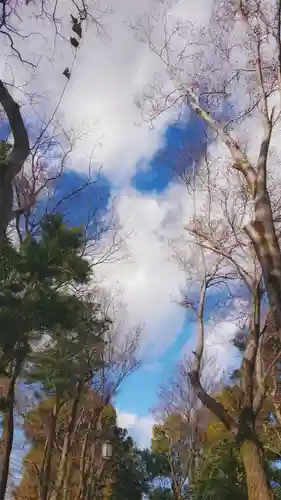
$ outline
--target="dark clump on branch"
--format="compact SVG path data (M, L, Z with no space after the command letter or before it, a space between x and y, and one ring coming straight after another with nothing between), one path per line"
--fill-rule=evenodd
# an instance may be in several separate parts
M70 68L66 67L62 74L68 79L70 79L71 74L69 69Z
M77 34L79 38L82 38L82 32L81 19L80 21L71 14L70 14L72 22L72 30Z
M73 37L70 37L70 42L73 47L77 48L79 45L79 43L77 39Z

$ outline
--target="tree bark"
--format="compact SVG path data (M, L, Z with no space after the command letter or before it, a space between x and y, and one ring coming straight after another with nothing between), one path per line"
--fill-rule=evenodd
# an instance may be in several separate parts
M271 490L266 473L264 457L262 447L256 438L248 438L243 441L240 447L241 455L245 470L248 494L248 500L272 500L273 498Z
M273 216L271 202L267 187L267 161L273 127L273 116L274 112L273 110L270 118L267 113L267 119L264 125L264 135L261 143L257 166L257 175L253 193L254 209L254 220L244 228L250 238L253 244L260 263L270 306L279 335L281 337L281 255L279 243L276 233Z
M269 205L265 211L263 217L266 220L257 220L257 219L244 228L246 232L253 244L261 266L264 281L271 310L280 339L281 337L281 256L280 249L275 230L272 218L272 214L268 214L271 210L269 199L268 202ZM261 215L259 215L259 219L261 219Z
M100 486L101 488L101 481L104 474L107 463L106 460L102 459L102 461L98 471L96 469L95 464L92 464L92 468L88 479L87 500L92 500L97 495L97 491Z
M50 487L51 475L51 465L52 459L53 447L56 431L56 427L58 414L61 407L58 395L56 396L56 400L53 407L52 414L47 441L47 448L44 463L44 468L42 472L41 485L40 483L41 495L41 500L47 500L49 492Z
M176 481L177 480L173 480L172 485L173 499L176 500L181 500L181 495L180 488Z
M66 493L68 485L66 484L67 472L67 462L70 449L70 444L76 417L78 408L78 405L81 393L80 392L81 388L79 384L76 391L78 391L76 396L72 403L71 412L67 430L64 440L63 447L60 460L54 489L50 496L50 500L57 500L62 497L62 489L64 489Z
M252 408L245 408L241 411L239 424L235 421L227 410L203 389L197 371L189 373L192 386L201 402L216 416L235 437L239 445L245 470L248 492L248 500L273 500L270 487L267 478L263 450L262 446L257 437L254 430L254 417Z
M13 216L13 183L14 179L20 172L30 152L30 148L27 131L21 115L19 106L14 100L2 81L0 79L0 102L5 112L10 125L14 140L14 144L12 149L5 159L1 159L0 164L0 244L2 244L5 239L6 231L8 225Z
M7 396L6 399L7 405L7 409L4 413L3 422L3 438L4 447L0 486L0 500L5 500L5 498L7 487L9 475L10 459L12 450L14 435L14 414L15 392L15 388L16 382L20 372L21 366L21 361L16 359L15 364L12 370L11 378Z
M86 433L84 439L80 457L80 476L78 492L77 499L81 500L86 497L87 481L88 473L89 471L86 463L88 443L89 441L89 436L91 429L91 423L89 420Z

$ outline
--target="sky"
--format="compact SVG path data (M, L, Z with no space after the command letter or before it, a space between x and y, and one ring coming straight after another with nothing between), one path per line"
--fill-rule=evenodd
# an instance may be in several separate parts
M151 238L150 231L154 232L154 227L146 229L145 227L149 211L142 216L144 227L140 235L128 236L134 249L136 238L140 252L137 256L133 270L129 272L129 282L125 281L119 266L126 268L128 264L126 260L113 266L117 275L110 283L119 283L124 291L127 310L131 320L130 324L144 324L144 333L141 343L144 348L142 367L125 380L115 398L115 404L118 410L118 420L120 425L128 429L130 433L140 446L149 446L154 419L150 412L157 403L157 391L168 375L172 375L173 369L181 357L182 350L194 333L194 323L186 320L184 310L172 301L178 292L177 287L169 283L172 273L168 270L163 297L169 311L162 310L164 304L161 300L157 318L153 318L160 290L164 284L160 277L163 272L162 266L168 265L163 255L161 263L155 262L157 269L150 261L150 251L156 252L155 259L161 256L161 248L157 240ZM153 212L154 204L160 213L162 209L161 203L166 203L166 192L173 183L175 175L168 160L175 154L179 154L184 140L197 141L199 148L202 129L196 121L193 126L189 122L185 127L168 126L163 139L163 146L156 151L144 169L139 165L131 181L131 185L124 195L121 187L113 193L120 199L119 204L125 198L130 207L132 197L137 197L139 206L133 220L133 225L143 210L143 198L149 202ZM85 175L72 170L64 173L56 185L56 191L52 201L54 207L61 198L66 197L66 202L59 207L65 214L70 224L80 224L86 221L90 211L98 207L98 218L102 218L110 201L111 183L101 174L98 183L88 187L68 200L67 195L75 190L85 182ZM144 244L150 245L148 259L141 259ZM100 270L103 280L108 279L107 272ZM138 274L142 280L136 284L134 279ZM142 298L150 293L149 303ZM130 291L124 290L124 283ZM126 220L122 222L126 229ZM154 353L147 353L151 348Z
M205 131L204 125L197 117L187 114L179 124L178 115L172 111L162 114L152 126L144 122L135 101L138 95L153 79L154 75L162 73L164 85L168 85L160 62L144 43L138 42L129 26L143 11L153 13L162 3L154 0L118 0L105 16L106 35L99 37L92 25L88 26L73 66L71 77L64 92L65 79L61 73L66 65L72 67L73 53L70 44L58 39L55 46L47 41L53 39L53 33L49 25L38 22L35 29L31 14L23 10L23 30L35 33L24 45L25 57L33 57L38 64L35 72L10 58L0 61L0 74L4 81L10 81L12 72L16 74L18 82L35 95L31 106L22 91L14 88L14 95L24 103L22 108L31 137L36 137L41 121L47 122L55 110L56 127L48 127L46 134L56 133L64 148L71 146L66 168L55 187L57 200L84 183L90 164L98 180L61 206L71 224L85 223L92 212L97 211L99 223L113 214L118 224L118 234L122 241L121 254L129 255L130 259L123 259L95 266L96 277L108 291L121 289L123 302L126 307L126 327L142 325L141 348L143 363L140 369L126 380L115 398L119 424L127 428L140 446L149 446L154 419L150 411L157 403L157 392L160 385L168 379L174 367L194 341L194 323L178 303L186 281L186 274L172 257L170 242L182 235L185 221L190 209L186 185L179 181L179 174L194 167L194 157L200 158ZM179 15L204 26L208 23L212 0L178 0L170 2L169 14L173 20ZM225 342L217 342L217 329L211 332L210 339L217 357L223 364L230 358L228 340L232 337L236 327L232 318L224 318L218 330L223 329ZM69 38L69 22L63 14L68 0L61 0L62 31ZM101 243L102 249L110 246L113 234L105 234ZM47 157L46 161L53 169L61 159ZM62 95L60 106L56 110L56 104Z

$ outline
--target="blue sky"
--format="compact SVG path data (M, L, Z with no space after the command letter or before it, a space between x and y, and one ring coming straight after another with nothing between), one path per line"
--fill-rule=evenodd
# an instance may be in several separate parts
M136 192L143 194L152 193L160 194L166 191L177 178L179 171L175 172L173 166L177 161L182 168L187 169L192 163L194 157L200 155L204 133L204 128L199 118L183 124L173 125L166 130L163 145L154 155L144 169L141 163L131 181L132 186ZM181 357L183 349L194 333L194 321L187 315L182 328L173 332L174 340L165 351L151 361L144 360L142 367L124 381L115 399L115 404L121 413L135 415L137 419L147 418L151 409L157 404L157 392L161 384L169 379L175 366ZM111 192L111 184L101 170L98 182L90 185L74 196L69 197L69 194L75 191L84 184L86 176L73 171L66 171L56 183L56 191L49 209L56 206L59 200L66 199L58 207L65 215L70 224L78 225L86 222L91 212L96 210L97 216L97 221L101 220L106 211ZM129 430L135 438L139 438L137 430L133 427ZM161 343L161 332L159 332L159 343ZM149 441L140 441L148 444Z
M200 152L204 129L199 119L185 124L169 126L165 133L163 145L154 155L145 168L140 164L131 181L133 188L140 193L163 193L178 175L173 169L176 159L182 158L182 168L187 168L191 165L193 156L187 142L193 147L192 151L198 156ZM142 367L135 373L125 380L115 399L116 405L120 412L135 414L139 418L146 417L157 402L157 392L160 386L172 373L173 369L180 357L183 348L192 335L194 326L192 322L185 320L182 330L174 332L174 341L165 352L152 361L145 361ZM91 182L79 192L79 188L89 181L87 175L71 170L67 170L54 183L55 191L48 205L48 211L55 209L65 214L65 219L72 225L86 224L90 215L94 212L97 226L100 224L107 208L111 192L111 185L102 170L99 174L93 172ZM38 203L36 213L39 218L45 209L45 200ZM7 131L4 127L1 132L2 137L6 137ZM159 342L161 342L161 334L159 334ZM130 430L134 436L134 429ZM95 231L96 225L91 230Z
M159 193L165 191L176 177L176 173L172 168L176 158L182 156L184 160L183 164L186 169L192 162L192 154L187 148L187 140L193 147L193 151L199 154L204 131L202 124L198 119L185 124L173 125L168 128L165 134L163 147L155 154L144 170L140 165L131 182L135 190L144 193L154 192ZM134 413L140 417L145 417L149 411L157 402L157 391L160 385L172 372L173 368L179 359L182 349L192 334L193 324L185 320L183 329L175 333L175 340L165 353L159 356L157 360L147 362L135 373L125 380L116 398L116 404L119 410ZM110 194L110 183L101 171L98 183L89 186L78 194L68 198L68 194L80 187L85 182L86 176L68 170L56 183L56 192L51 204L56 205L58 200L65 196L66 201L60 205L58 209L63 211L70 223L78 225L85 222L91 211L98 209L99 216L102 217L106 209ZM159 334L159 343L162 338Z
M201 153L205 130L202 121L196 117L185 123L172 125L167 128L161 148L156 151L149 162L144 164L140 162L131 180L131 185L135 192L144 195L161 195L176 181L182 170L187 170ZM165 351L149 361L145 360L141 368L125 380L115 399L116 405L120 413L133 415L140 421L147 418L151 409L157 405L157 392L161 384L168 380L181 356L185 346L194 335L194 323L187 314L181 329L171 332L174 339ZM55 192L48 206L48 210L56 209L64 213L69 224L74 225L87 224L90 215L95 214L95 223L92 227L93 233L101 223L106 212L112 191L112 185L103 171L98 173L93 172L91 180L88 185L81 190L79 189L89 180L86 175L72 170L66 170L63 174L55 183ZM136 426L129 429L131 433L141 444L148 444L148 435L140 440L139 431ZM36 208L38 217L46 207L43 200ZM6 127L2 131L3 137L7 132ZM159 331L159 343L161 343L161 331ZM173 168L177 164L177 171Z
M171 333L173 340L164 351L150 361L145 360L141 368L125 380L115 399L115 403L120 413L126 415L134 415L137 423L129 429L133 437L142 445L149 443L150 410L157 405L157 393L160 386L169 379L175 366L181 357L184 347L194 336L194 322L187 315L182 326ZM201 154L205 131L202 121L196 117L192 117L188 122L170 125L166 130L161 146L153 155L149 162L139 162L135 173L131 179L131 186L135 193L142 195L163 195L178 178L181 173L181 169L186 171ZM63 174L55 183L55 191L48 206L48 210L56 209L64 213L69 224L74 225L86 224L91 215L95 214L95 223L92 227L93 234L102 223L103 217L106 213L113 187L102 169L99 173L93 172L90 182L80 191L81 186L89 181L88 176L73 170L65 170ZM41 201L36 208L38 217L45 208L45 202ZM142 423L142 418L147 424L147 429L138 429L138 423ZM2 137L6 137L7 131L4 127L1 132ZM158 341L161 345L161 329ZM126 424L126 418L120 422ZM116 188L113 193L116 197Z
M230 168L231 154L220 140L221 133L209 149L211 170L202 162L195 193L190 193L178 179L202 153L202 143L206 140L204 124L198 116L188 115L180 124L173 121L178 110L169 104L174 97L179 107L188 101L191 93L206 89L207 96L203 106L220 125L230 120L231 133L253 161L258 137L255 113L245 113L255 92L255 84L240 72L239 44L233 43L227 57L223 54L224 36L240 40L239 24L233 31L221 30L219 48L205 38L210 26L213 35L215 0L186 1L124 0L113 2L112 14L104 19L107 36L99 37L95 29L86 29L76 52L69 42L69 13L65 8L65 2L51 0L55 5L61 36L54 39L52 22L41 22L38 35L38 18L23 14L19 19L21 32L34 34L25 37L23 48L25 58L38 61L35 71L11 57L9 44L2 47L3 55L0 65L0 80L17 83L12 89L25 117L31 141L36 140L39 128L51 118L48 134L54 133L60 139L75 140L69 161L73 170L65 170L57 182L48 209L56 208L64 214L69 225L85 225L91 218L90 232L99 231L108 215L115 212L122 249L131 258L99 264L95 268L97 280L115 301L114 292L121 290L127 315L119 308L125 331L135 325L142 326L141 344L144 360L140 369L124 381L114 401L118 411L119 425L126 427L140 446L149 446L153 420L150 411L157 403L157 390L168 381L176 365L188 348L190 354L195 340L195 322L179 304L180 292L186 287L188 271L191 283L199 284L206 269L214 268L218 252L197 251L197 242L190 242L187 227L193 224L196 216L198 225L206 220L206 213L209 207L217 246L225 248L224 266L229 269L229 254L236 261L252 269L253 255L244 230L245 217L250 215L241 201L241 185L234 169ZM245 289L236 288L232 303L226 292L214 287L215 294L208 296L205 306L206 345L209 354L213 352L220 367L207 375L212 379L237 362L231 343L239 322L245 319ZM103 167L97 182L92 182L82 191L89 163L93 157L95 164ZM139 43L130 26L145 16L144 39L148 33L148 43ZM107 231L100 238L99 252L109 248L114 233ZM155 118L152 131L141 115L150 107ZM72 68L70 79L66 82L62 72L66 65ZM45 199L38 202L36 216L40 216L45 208ZM184 267L175 256L174 245L184 256ZM279 171L274 164L276 155L269 155L277 180ZM5 122L0 131L0 138L8 136ZM229 279L230 287L237 285L237 274ZM143 105L136 105L143 91L145 98ZM45 165L52 163L53 158L45 158ZM240 120L231 120L236 112ZM94 8L95 2L89 2L89 8ZM192 43L198 33L198 43ZM15 446L15 458L19 456Z
M165 133L163 145L154 155L145 168L140 164L131 181L133 188L140 193L160 193L166 190L178 174L172 169L176 159L182 158L182 168L187 168L192 162L193 154L199 155L204 131L202 123L197 119L191 122L170 126ZM157 401L157 391L161 383L172 373L172 369L179 359L181 351L192 333L193 325L186 321L182 330L175 333L175 342L159 358L151 362L145 362L141 369L129 377L123 384L116 398L116 406L122 411L136 414L140 418L145 417ZM55 191L48 206L48 211L55 209L64 213L67 221L72 225L86 224L89 217L92 213L96 213L97 225L101 220L106 211L111 191L110 183L102 171L98 174L94 172L91 181L88 186L79 192L79 188L87 182L88 177L73 170L66 170L60 178L54 183ZM37 205L37 215L39 218L46 207L44 200ZM7 128L3 127L0 134L4 138L7 134ZM187 146L187 142L193 147L192 151Z
M161 355L158 357L156 362L145 363L136 373L132 375L123 383L122 388L116 399L117 406L120 411L129 411L141 417L145 417L157 404L157 393L161 385L166 384L173 375L176 366L182 357L187 347L189 353L193 348L196 337L196 321L193 312L186 312L184 323L182 329L175 333L175 339L171 346ZM205 321L207 322L218 302L223 306L228 300L224 290L219 293L207 297L205 308ZM232 349L234 367L236 365L237 359L235 350ZM161 342L161 333L159 336L159 342ZM222 306L222 313L226 309Z
M187 122L174 124L168 127L164 136L164 146L156 152L150 162L143 167L141 161L132 180L132 184L134 188L142 193L151 192L160 193L168 187L170 183L174 180L191 165L194 160L200 156L205 129L204 123L199 117L193 117Z
M157 404L157 393L161 385L166 382L172 375L174 369L181 356L182 351L186 344L193 337L195 324L186 318L184 326L180 332L176 332L174 343L169 347L165 353L158 357L157 361L144 364L136 373L131 375L124 383L120 392L117 396L116 401L117 406L120 411L130 412L144 418ZM161 342L161 337L158 341Z
M172 125L168 127L165 134L163 147L156 152L144 169L141 163L136 173L132 179L132 186L141 193L154 192L158 194L166 190L169 186L180 175L180 168L187 169L192 165L193 159L200 155L205 128L202 120L196 118L185 123ZM175 340L165 353L159 356L156 362L145 363L136 373L132 375L124 382L121 390L116 399L117 406L120 411L131 412L141 418L146 416L157 403L157 392L159 388L172 374L174 368L180 358L182 350L194 332L194 324L186 319L182 329L175 333ZM158 340L161 342L161 332ZM175 165L177 165L177 171L175 171Z

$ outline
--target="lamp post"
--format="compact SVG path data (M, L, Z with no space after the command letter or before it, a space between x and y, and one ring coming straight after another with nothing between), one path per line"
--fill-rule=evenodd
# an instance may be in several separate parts
M109 441L104 441L102 442L101 451L101 455L104 460L108 460L112 459L113 453L113 447L111 442Z

